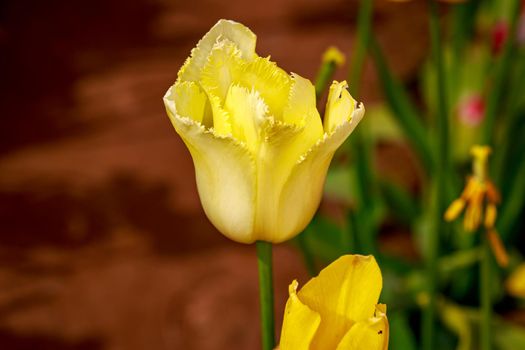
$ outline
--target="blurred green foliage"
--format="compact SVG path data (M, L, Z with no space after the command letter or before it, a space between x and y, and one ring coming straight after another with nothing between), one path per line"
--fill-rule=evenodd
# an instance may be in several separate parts
M390 350L421 348L420 325L426 298L426 271L423 265L428 248L428 234L437 219L432 205L436 190L432 185L437 166L436 106L436 70L429 57L416 74L418 84L407 84L396 77L371 29L362 39L367 43L368 56L374 64L383 91L384 103L376 105L367 105L367 115L356 140L337 155L327 177L325 192L327 198L338 204L344 215L331 216L330 211L320 211L309 226L295 241L303 253L310 273L315 274L325 265L346 253L374 253L382 268L384 283L382 302L387 303L390 323ZM525 328L504 317L511 311L521 311L525 315L524 305L508 295L504 289L504 281L515 265L524 260L525 247L520 235L525 229L525 46L516 34L517 27L525 25L525 6L518 1L481 0L447 5L442 20L442 32L446 33L442 52L447 100L448 145L452 163L447 175L445 197L451 200L459 195L470 170L469 148L474 144L489 143L493 148L491 176L503 197L496 226L511 256L511 266L505 270L492 263L493 281L491 294L497 316L493 319L494 349L525 349ZM436 331L438 346L444 349L470 350L479 348L479 329L480 325L478 265L482 256L478 235L464 232L461 223L447 224L447 230L439 238L437 324ZM418 184L413 189L392 180L374 166L378 145L406 143L422 171L416 174ZM382 241L392 239L401 247L391 252ZM369 12L373 9L371 0L362 3ZM352 77L360 75L352 70Z

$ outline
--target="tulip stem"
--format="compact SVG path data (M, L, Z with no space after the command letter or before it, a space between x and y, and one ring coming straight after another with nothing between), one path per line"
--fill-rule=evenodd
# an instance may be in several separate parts
M258 263L259 279L260 303L261 331L262 331L262 350L272 350L275 345L274 316L274 303L273 286L272 263L272 244L264 241L256 241L256 247Z
M427 271L428 281L428 303L424 311L422 335L423 341L423 349L428 350L435 349L435 329L436 307L436 299L438 275L438 259L440 243L440 237L444 232L445 228L443 218L444 207L447 200L446 195L447 176L449 172L448 125L448 110L445 83L445 76L443 62L443 51L441 45L440 24L437 0L428 0L428 5L430 14L429 19L429 28L431 40L431 52L437 78L436 84L437 102L436 129L437 133L436 172L435 177L434 201L433 205L434 211L434 223L428 233Z
M480 335L481 350L490 350L492 347L491 321L492 317L491 282L491 254L491 250L488 238L486 234L481 234L483 249L483 255L480 264L480 286L479 290L480 292L481 312Z

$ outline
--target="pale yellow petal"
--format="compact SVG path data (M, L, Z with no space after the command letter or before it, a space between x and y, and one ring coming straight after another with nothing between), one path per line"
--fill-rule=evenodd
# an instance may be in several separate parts
M264 122L268 112L268 108L256 90L250 91L243 87L232 84L226 97L225 108L231 117L232 129L233 136L238 140L246 143L248 148L254 155L258 153L261 140L261 127Z
M286 304L280 342L280 350L310 350L310 344L321 322L320 315L312 310L301 302L297 296L296 292L298 284L294 279L289 288L289 297Z
M346 81L340 82L334 81L330 87L326 108L324 122L324 129L326 133L334 132L332 131L351 117L353 112L356 107L356 102L347 90L348 85L347 85Z
M286 106L283 112L282 120L286 123L299 126L304 127L304 136L307 146L304 151L310 148L312 144L322 137L324 132L321 119L318 111L316 105L315 88L310 81L296 74L292 74L292 84Z
M226 39L234 43L240 51L243 59L248 60L252 60L255 56L256 35L243 25L234 21L221 19L210 30L198 43L196 47L192 50L190 58L188 58L178 73L178 80L198 81L201 75L201 71L204 66L213 47L219 39Z
M240 75L245 64L242 58L241 52L234 43L228 40L221 40L216 43L210 52L207 60L202 69L199 83L207 93L218 97L221 102L224 102L227 93L231 85Z
M201 77L199 83L208 95L210 101L213 114L213 128L218 135L232 135L233 122L231 116L224 107L225 99L233 81L239 74L243 64L240 51L233 42L226 40L221 40L214 45L201 72Z
M315 107L315 90L309 81L299 76L294 75L288 106L283 114L284 122L272 118L268 118L262 133L262 138L259 150L257 167L258 173L258 202L256 226L256 231L261 233L261 239L276 243L287 240L299 233L310 220L319 202L325 175L327 169L311 169L310 177L299 181L310 181L302 191L306 191L301 198L295 197L291 199L285 198L289 193L292 177L297 174L296 169L297 165L306 154L322 140L323 132L319 115ZM309 210L305 212L300 212L294 209L306 204ZM309 197L309 193L314 193L315 197ZM292 202L296 200L303 204Z
M217 229L232 240L243 243L251 243L255 241L253 230L255 194L255 163L248 149L230 137L222 137L217 135L192 119L179 116L169 99L165 97L164 101L171 121L175 129L187 146L192 156L195 168L197 187L204 210L207 216Z
M340 258L321 271L318 277L312 279L299 291L298 296L302 302L321 315L321 324L313 340L311 350L324 349L335 349L350 328L356 322L363 322L374 316L376 306L382 287L382 279L380 270L373 256L346 255Z
M388 350L389 334L389 326L386 314L380 310L376 310L376 315L366 320L355 323L345 335L335 350Z
M264 58L256 56L253 60L245 64L242 74L237 78L236 83L249 89L253 89L258 91L268 106L270 114L277 119L280 119L287 102L291 84L291 79L289 75L268 58Z
M257 157L257 202L255 226L259 239L275 243L282 242L291 238L303 229L288 224L297 218L287 216L289 208L284 207L282 199L284 195L283 190L293 171L301 155L301 150L304 145L302 137L302 128L280 122L270 117L266 121L262 129L262 136ZM306 194L300 201L310 200ZM297 203L284 203L288 205L297 205ZM303 216L309 213L296 213Z
M326 134L304 155L295 163L286 178L279 196L279 200L275 208L278 208L276 224L279 230L274 237L269 237L269 241L276 243L286 241L304 229L311 219L318 207L321 197L327 171L334 153L355 128L364 115L364 108L361 104L353 113L351 118L335 129L331 135Z
M189 118L199 123L203 120L207 99L206 95L196 83L192 82L177 82L173 87L169 89L164 99L166 103L170 105L170 109L172 109L173 113L180 115L180 116Z

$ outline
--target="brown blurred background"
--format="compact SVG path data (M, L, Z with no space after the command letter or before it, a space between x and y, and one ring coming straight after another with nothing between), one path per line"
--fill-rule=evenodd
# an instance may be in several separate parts
M170 124L163 109L162 96L175 79L177 71L199 38L220 18L235 19L250 27L258 36L258 54L271 56L283 69L314 79L323 50L332 44L351 54L357 1L331 0L199 1L137 0L44 1L2 0L0 6L0 349L111 350L174 349L258 349L259 332L256 263L253 246L238 245L222 237L205 218L197 196L191 158ZM426 51L426 24L422 2L400 5L378 0L374 27L397 75L410 80ZM281 319L289 282L296 277L303 284L307 278L299 255L292 246L282 245L275 249L276 309ZM365 67L363 100L368 106L381 98L372 66Z

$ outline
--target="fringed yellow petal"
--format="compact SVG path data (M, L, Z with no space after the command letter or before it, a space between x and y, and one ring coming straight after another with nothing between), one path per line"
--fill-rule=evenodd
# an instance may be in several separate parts
M461 198L454 200L447 209L444 215L444 219L449 222L456 219L463 210L465 206L465 201Z
M208 95L210 100L211 107L213 114L213 127L216 134L225 136L233 134L233 123L231 115L226 110L223 105L224 101L234 79L239 76L243 63L241 56L241 51L237 48L233 42L226 40L221 40L214 45L201 72L201 78L199 82Z
M210 30L199 42L196 47L192 50L190 58L188 58L178 73L178 79L182 81L198 81L201 75L201 71L204 66L213 47L219 39L228 40L236 45L240 51L244 60L251 60L256 56L255 52L256 38L255 34L242 24L233 21L221 19Z
M389 334L389 324L386 316L386 312L382 312L381 310L376 310L376 315L366 320L355 323L345 335L335 350L388 350Z
M305 150L305 151L319 139L323 136L323 128L320 116L317 110L316 105L315 88L310 81L296 74L292 74L292 78L293 80L286 106L284 110L282 120L286 123L299 126L304 127L304 134L305 138L310 145Z
M226 40L221 40L216 43L210 52L207 60L201 71L201 78L199 82L205 91L218 97L220 101L224 101L227 93L232 83L238 79L245 63L243 62L241 52L233 42Z
M521 263L512 273L506 281L505 284L508 293L512 296L525 299L525 263Z
M382 279L380 270L373 256L346 255L340 258L321 271L318 277L312 279L299 291L298 296L301 301L320 314L322 321L310 347L311 350L324 349L335 349L354 322L364 322L373 316L382 286Z
M327 133L331 133L340 125L351 118L353 112L356 107L356 102L347 90L348 84L344 81L339 83L334 81L330 87L326 108L324 120L324 131Z
M505 247L499 235L496 231L492 230L487 230L487 237L491 247L492 251L497 262L499 266L503 267L507 267L509 262L509 258Z
M173 104L166 96L164 100L171 121L175 129L187 146L191 153L196 171L196 181L200 197L205 213L212 223L225 235L235 241L243 243L251 243L256 240L253 230L255 194L255 163L248 149L232 138L219 136L212 131L206 130L204 126L191 119L179 116L171 106Z
M233 136L238 140L245 143L253 155L257 154L261 142L260 132L261 126L265 120L268 108L260 96L258 92L254 90L250 91L243 87L232 85L229 90L226 98L225 107L231 117L232 129Z
M301 302L297 296L296 292L298 284L295 279L289 287L289 297L286 304L280 342L280 350L310 350L310 344L318 328L321 321L320 315L312 310Z
M497 215L497 209L495 205L491 203L488 203L485 210L484 226L488 229L492 229L494 227Z
M172 114L177 114L183 117L189 118L199 123L203 121L207 98L205 94L195 82L179 82L169 89L165 97L166 107L171 109Z
M243 71L241 75L235 82L249 89L254 89L258 91L268 106L271 115L278 119L280 119L287 102L291 84L291 80L289 75L268 58L264 58L257 56L243 67Z
M330 135L325 134L310 150L294 163L290 173L286 177L279 199L279 218L278 222L279 232L271 241L277 243L287 240L303 230L309 222L317 209L321 198L325 177L330 163L334 153L351 133L362 118L365 111L362 105L353 112L352 117L341 125ZM284 157L289 153L285 151Z

